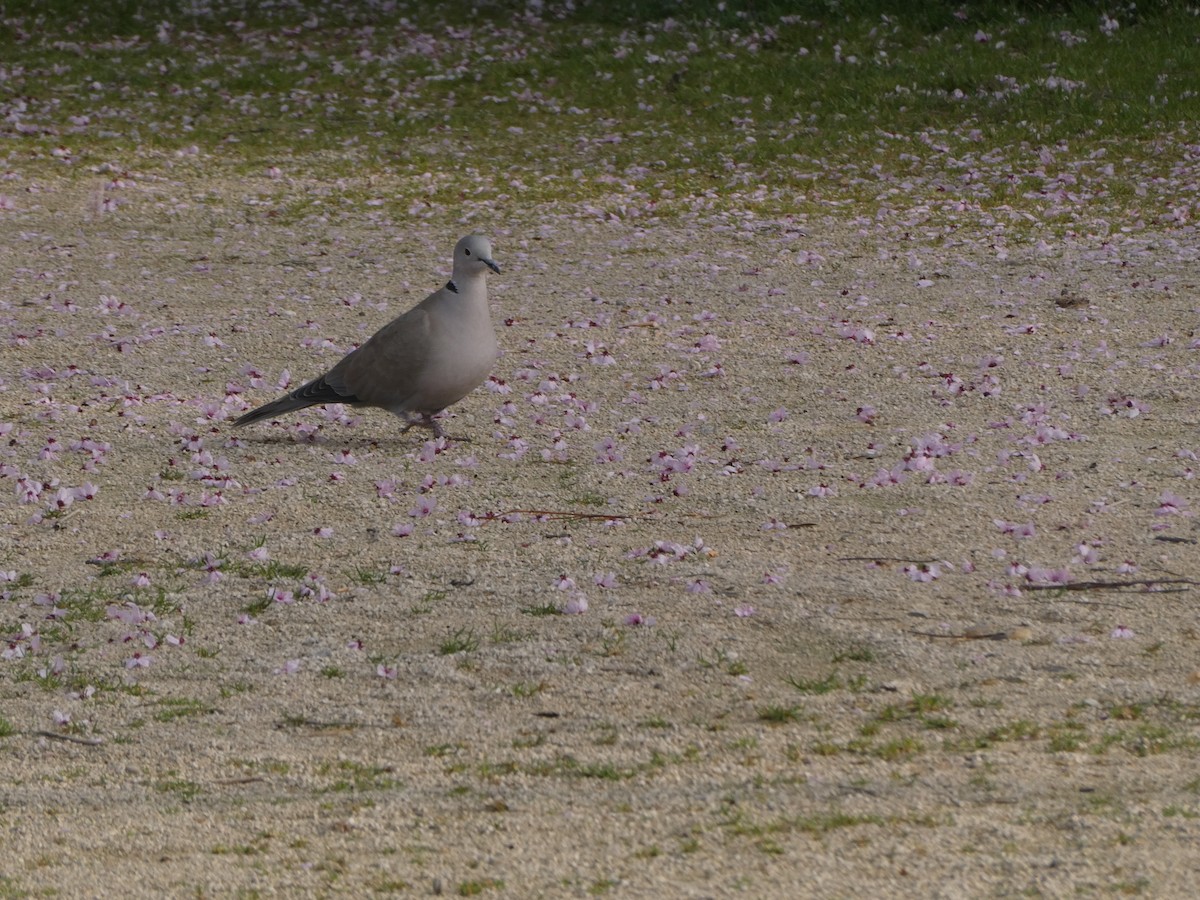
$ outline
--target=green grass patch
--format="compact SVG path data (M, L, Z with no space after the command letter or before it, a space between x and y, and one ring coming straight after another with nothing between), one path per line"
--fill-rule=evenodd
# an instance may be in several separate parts
M509 644L518 643L532 637L532 632L523 631L507 625L496 623L489 637L490 641L494 644Z
M552 603L545 603L545 604L523 607L520 610L523 614L535 617L556 616L561 614L560 607Z
M353 581L364 586L370 586L385 583L387 575L387 573L382 571L368 569L363 567L357 567L351 575Z
M198 700L187 698L166 698L158 702L159 709L152 715L155 720L161 722L171 722L180 719L212 714L217 710L209 705Z
M194 782L181 779L167 779L154 782L154 788L157 792L170 795L185 803L189 803L203 792L202 787Z
M510 688L510 692L514 697L521 698L526 698L534 696L546 690L549 686L547 682L543 681L537 682L520 682L513 684Z
M458 629L439 645L438 651L439 655L449 655L473 652L479 649L480 642L473 630L464 626Z
M1097 8L1080 2L934 3L903 7L877 0L766 2L759 4L550 2L541 21L508 2L329 6L311 0L271 5L163 3L149 15L142 4L26 0L7 4L0 46L10 96L23 98L20 114L0 127L25 166L50 172L101 166L221 170L235 177L257 176L259 210L285 222L380 201L381 210L400 219L414 202L438 206L475 200L524 207L557 202L588 202L617 212L630 205L667 215L698 197L710 204L805 212L841 202L889 205L901 182L925 200L960 199L984 209L1051 206L1058 174L1099 175L1106 183L1089 202L1120 209L1157 202L1136 193L1133 171L1170 173L1200 115L1200 50L1194 13L1184 4L1149 2L1112 10L1121 27L1105 34ZM303 193L261 176L269 164L315 183ZM573 503L601 505L600 495L578 490Z
M839 653L834 656L832 660L835 664L848 661L866 663L874 662L876 657L874 652L871 648L863 646L858 646Z
M351 760L341 760L335 763L327 763L318 767L318 774L325 776L332 776L333 780L324 790L331 793L357 793L361 792L398 789L403 786L402 782L393 776L394 769L390 767L359 763Z
M739 813L721 824L730 835L760 839L795 833L804 833L816 837L822 837L837 830L867 826L882 826L890 824L901 824L910 821L901 817L886 817L870 814L863 815L846 813L835 810L830 812L791 817L781 817L764 822L756 822ZM914 820L913 824L929 824Z
M801 716L801 709L797 706L790 706L770 705L760 709L757 714L760 721L772 724L786 724L798 721Z
M466 897L478 896L482 894L486 891L496 891L503 890L505 885L504 880L488 878L461 882L458 887L457 892L459 896Z
M788 683L802 693L818 695L828 693L838 689L842 685L835 670L823 679L804 679L792 676L787 679Z

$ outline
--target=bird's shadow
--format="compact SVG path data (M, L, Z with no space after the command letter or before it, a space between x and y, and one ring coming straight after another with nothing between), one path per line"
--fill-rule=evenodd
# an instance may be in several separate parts
M237 435L237 441L243 446L269 446L273 447L290 446L329 446L367 448L392 447L402 446L419 448L436 439L431 435L418 435L398 434L387 436L366 437L354 436L336 436L322 434L300 437L290 434L269 434ZM472 443L471 438L444 435L447 445Z

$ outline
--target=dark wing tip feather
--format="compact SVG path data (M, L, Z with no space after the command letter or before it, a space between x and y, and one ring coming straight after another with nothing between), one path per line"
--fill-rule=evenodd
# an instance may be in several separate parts
M359 402L355 395L344 395L339 393L325 381L323 376L301 386L286 396L259 407L244 414L233 423L235 428L287 412L325 403L342 403L353 404Z
M351 404L359 402L357 396L340 393L325 380L325 376L320 377L302 386L288 396L292 399L302 401L307 405L313 405L325 403L344 403Z

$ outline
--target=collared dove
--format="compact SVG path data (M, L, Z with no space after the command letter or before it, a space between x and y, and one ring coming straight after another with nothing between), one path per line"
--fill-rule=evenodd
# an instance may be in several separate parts
M445 286L377 331L370 339L341 359L331 370L279 399L244 414L233 423L237 427L313 405L336 403L385 409L406 420L405 431L416 425L430 429L437 438L445 435L433 416L464 397L487 378L499 353L487 301L486 276L488 268L499 274L487 237L470 234L458 241L454 250L452 278Z

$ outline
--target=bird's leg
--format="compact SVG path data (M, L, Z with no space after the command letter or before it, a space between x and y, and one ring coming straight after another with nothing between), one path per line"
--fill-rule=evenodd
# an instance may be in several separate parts
M428 413L405 413L407 423L401 434L407 433L412 427L417 426L431 430L435 439L441 438L458 442L471 442L470 438L449 436L445 433L432 414Z

